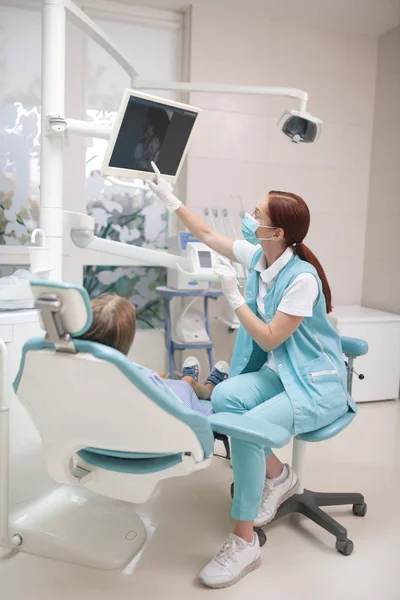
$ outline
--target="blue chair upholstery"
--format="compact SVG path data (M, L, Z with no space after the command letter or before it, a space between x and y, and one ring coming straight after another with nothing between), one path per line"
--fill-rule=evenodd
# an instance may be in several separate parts
M368 350L368 343L365 341L360 339L347 337L341 337L341 341L343 353L348 357L353 358L367 354Z
M214 431L223 434L228 435L247 442L263 445L276 448L280 448L288 444L291 438L290 432L286 429L278 425L266 422L249 416L230 413L219 413L208 416L208 419Z
M305 433L298 436L301 440L308 442L318 442L330 439L340 433L344 429L352 422L356 415L353 411L349 411L331 424L313 432Z
M131 456L135 453L125 453L131 457L125 458L121 458L121 452L119 457L110 451L99 452L99 450L91 451L85 448L77 453L84 461L93 466L99 467L106 470L122 473L138 474L153 473L168 469L182 461L182 454L174 454L149 458L148 455L138 458L138 452L135 458Z

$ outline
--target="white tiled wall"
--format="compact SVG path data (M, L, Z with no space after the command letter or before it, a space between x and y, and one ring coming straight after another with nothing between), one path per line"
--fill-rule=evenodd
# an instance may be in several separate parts
M135 335L135 339L130 351L129 356L132 360L150 369L163 373L167 372L166 354L165 343L164 344L165 334L164 330L148 329L137 329Z
M400 260L399 243L400 221L400 123L398 115L400 104L400 26L379 37L379 44L372 152L365 260L363 295L363 303L367 306L400 313Z
M364 251L376 68L377 37L353 35L291 23L273 22L263 15L254 12L195 7L192 12L192 33L190 75L191 81L212 81L223 83L290 86L305 89L310 94L309 110L324 121L323 134L318 142L308 146L291 144L276 125L277 119L286 107L299 107L292 99L204 94L191 94L191 101L205 108L188 160L188 204L199 212L204 205L239 208L239 201L229 196L240 194L245 209L250 209L268 189L282 189L302 194L312 212L312 223L308 240L310 246L321 259L331 281L335 304L361 302Z
M291 144L277 126L278 118L286 107L298 108L298 103L290 99L210 94L191 94L191 102L205 108L188 160L188 205L199 213L206 206L227 207L238 213L240 203L235 194L240 195L245 209L250 209L270 189L293 191L303 196L311 209L312 221L307 242L322 262L331 284L335 304L355 304L361 302L364 253L378 39L374 37L346 34L330 30L284 22L273 22L264 15L247 10L237 11L195 6L192 10L192 27L190 77L192 81L299 87L309 93L309 111L324 120L322 136L318 142L308 146Z

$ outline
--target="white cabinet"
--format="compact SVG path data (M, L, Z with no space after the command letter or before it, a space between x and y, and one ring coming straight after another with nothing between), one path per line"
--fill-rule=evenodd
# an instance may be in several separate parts
M25 342L31 338L44 335L44 331L41 328L38 319L38 315L36 310L0 311L0 338L7 344L8 358L8 371L9 383L12 383L18 371L21 357L22 348Z
M355 360L354 365L356 371L365 375L365 379L361 381L354 374L352 396L356 402L362 402L395 399L399 398L400 374L400 315L380 311L359 306L337 306L329 316L330 320L341 336L346 336L360 338L366 340L369 345L368 354Z
M33 310L19 310L15 311L0 311L0 337L7 345L7 369L8 386L7 402L10 412L10 497L11 503L21 502L42 493L54 485L47 474L44 463L39 435L29 416L13 392L12 385L19 368L23 345L31 338L45 335L39 324L37 312Z

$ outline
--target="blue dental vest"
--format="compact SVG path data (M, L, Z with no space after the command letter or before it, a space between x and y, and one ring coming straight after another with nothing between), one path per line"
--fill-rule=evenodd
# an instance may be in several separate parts
M311 317L305 317L299 327L287 340L274 350L274 358L280 378L293 406L295 434L314 431L331 423L350 410L357 411L356 404L347 392L346 385L346 370L339 336L327 317L325 300L320 279L315 268L294 254L278 275L276 281L266 295L264 301L266 323L271 323L285 291L300 273L312 273L318 282L319 295ZM236 341L230 374L231 377L245 373L259 371L266 362L268 353L261 349L241 325ZM245 301L252 311L257 315L257 297L259 281L259 273L254 269L263 252L261 247L253 256L249 270L245 291Z

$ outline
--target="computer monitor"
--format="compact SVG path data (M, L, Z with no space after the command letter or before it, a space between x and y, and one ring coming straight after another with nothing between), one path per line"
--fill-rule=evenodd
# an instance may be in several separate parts
M183 163L200 109L191 106L127 89L124 93L105 155L101 171L103 175L135 178L142 179L150 179L154 177L154 172L151 166L151 161L155 162L163 177L171 183L175 183Z

